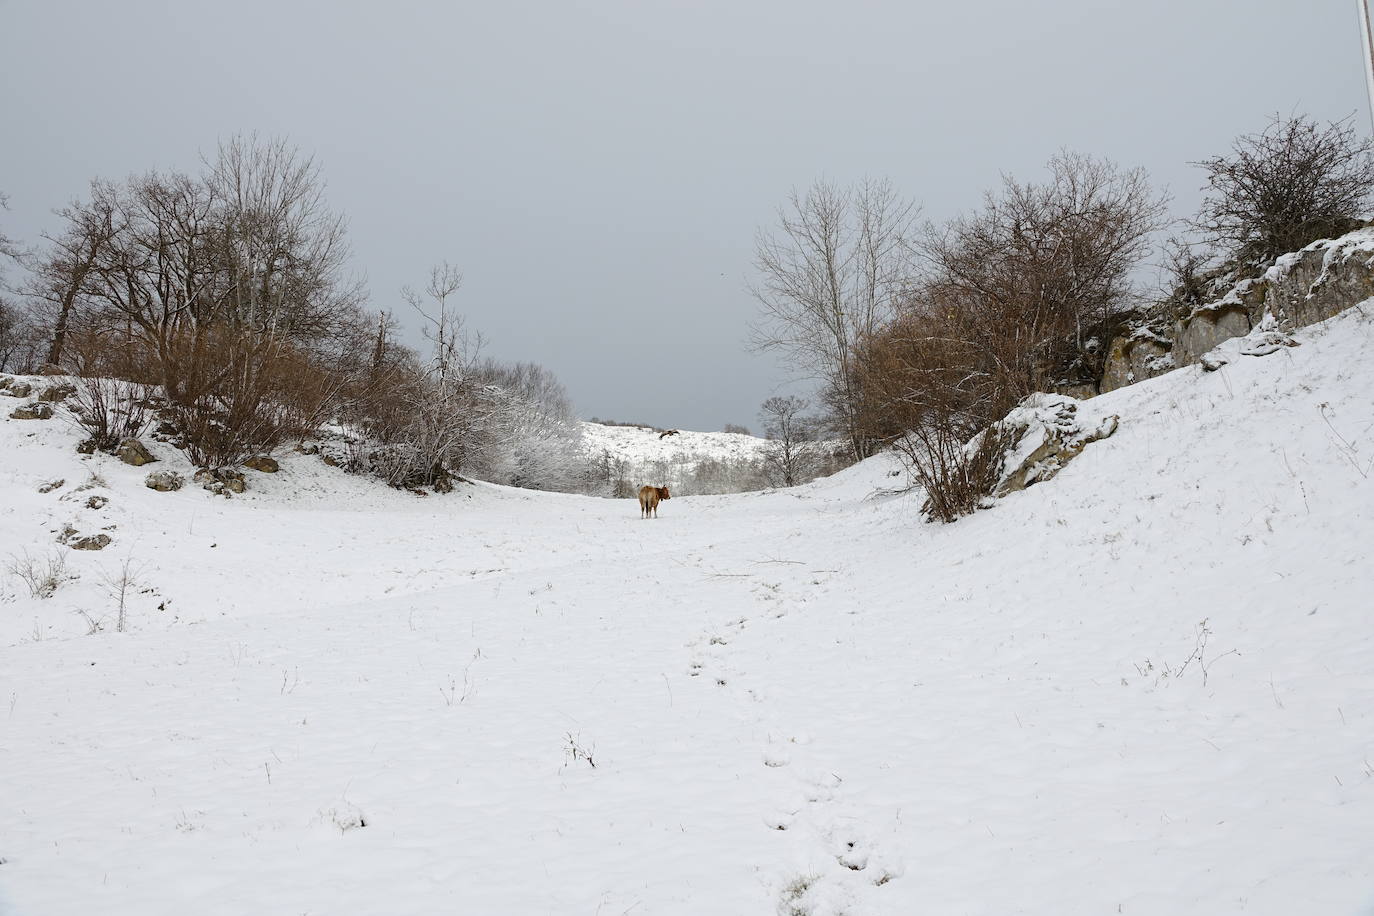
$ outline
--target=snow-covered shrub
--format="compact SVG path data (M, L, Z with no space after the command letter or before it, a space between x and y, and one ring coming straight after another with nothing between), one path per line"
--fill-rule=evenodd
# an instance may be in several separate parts
M450 489L452 477L462 472L469 449L477 405L470 385L455 382L446 384L418 373L397 385L375 414L366 421L365 429L374 441L356 451L366 457L366 466L351 469L372 471L393 486L408 488L431 486L442 492Z
M95 448L112 453L123 439L138 437L149 423L148 408L150 391L149 386L101 377L82 378L76 388L76 405L72 413L73 420L88 433Z
M584 456L581 426L564 387L550 371L534 363L501 364L489 361L478 370L486 405L475 431L471 473L486 480L527 488L573 492L585 490L595 474Z
M76 578L73 574L68 572L65 554L57 551L51 552L43 557L33 557L25 551L20 557L12 557L7 568L10 574L19 579L28 588L31 598L47 598L52 596L63 584Z

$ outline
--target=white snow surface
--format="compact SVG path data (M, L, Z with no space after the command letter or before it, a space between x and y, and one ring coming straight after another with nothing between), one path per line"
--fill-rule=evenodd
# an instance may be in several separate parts
M142 486L150 468L190 469L165 445L148 469L74 452L81 433L58 421L0 420L0 558L64 556L75 579L41 600L8 574L0 587L0 914L811 914L1345 914L1374 912L1374 358L1374 303L1295 334L1301 345L1258 358L1238 355L1213 374L1189 367L1080 404L1084 425L1116 413L1121 426L1054 477L951 526L925 524L885 456L792 491L673 499L644 521L635 503L474 485L421 500L287 452L277 475L248 472L251 492L227 501L194 487L162 494ZM141 584L128 599L128 631L119 633L109 585L127 558ZM102 552L72 552L54 540L63 526L114 537Z

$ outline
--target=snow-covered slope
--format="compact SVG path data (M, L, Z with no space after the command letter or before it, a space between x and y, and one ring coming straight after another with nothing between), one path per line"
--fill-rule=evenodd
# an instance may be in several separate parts
M634 503L476 486L428 499L378 489L303 456L285 455L280 475L253 475L246 499L145 490L142 470L73 452L78 433L54 421L0 421L0 557L60 553L79 579L38 600L9 575L0 602L0 914L475 913L1094 914L1367 913L1374 904L1374 572L1374 321L1355 310L1299 333L1302 346L1259 358L1238 356L1214 374L1192 367L1083 403L1083 421L1119 413L1119 432L1086 450L1057 477L948 527L924 524L883 457L793 491L674 499L643 522ZM126 633L116 633L109 587L127 557L138 576ZM54 534L66 525L115 538L101 553L59 549Z

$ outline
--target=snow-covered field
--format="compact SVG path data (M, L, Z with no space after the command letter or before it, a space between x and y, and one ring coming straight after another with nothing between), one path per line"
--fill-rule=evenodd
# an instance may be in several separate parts
M1120 431L1092 445L1057 477L951 526L926 525L882 457L794 491L673 499L645 522L634 503L472 485L443 498L391 492L291 453L276 476L249 472L251 493L227 501L197 488L158 494L141 485L146 470L74 453L79 433L57 421L0 420L0 559L63 556L72 575L50 598L33 598L14 574L0 579L0 913L13 914L937 914L1348 914L1374 911L1374 323L1355 310L1297 335L1304 345L1262 358L1238 357L1211 375L1193 367L1083 403L1085 421L1119 413ZM54 540L65 526L115 539L101 552L70 552ZM111 587L127 561L137 580L121 634Z

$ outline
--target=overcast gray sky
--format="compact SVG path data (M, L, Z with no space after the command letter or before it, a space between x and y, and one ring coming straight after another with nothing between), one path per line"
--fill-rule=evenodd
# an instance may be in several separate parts
M747 292L754 234L794 186L886 175L936 221L973 206L1003 171L1031 180L1061 146L1144 167L1173 193L1176 214L1194 209L1201 177L1187 162L1226 151L1233 136L1260 129L1275 111L1333 119L1357 113L1357 128L1369 129L1355 5L1347 0L1027 0L866 2L711 0L692 2L201 2L0 0L0 188L12 197L4 231L29 243L56 223L49 211L84 193L89 180L160 168L196 169L199 154L237 131L286 136L321 161L332 206L348 214L357 270L367 276L373 307L391 307L415 331L397 292L404 283L422 285L430 265L446 257L466 273L459 306L496 358L541 362L563 380L582 414L710 431L732 421L757 429L757 406L787 380L784 368L744 347L754 305Z

